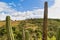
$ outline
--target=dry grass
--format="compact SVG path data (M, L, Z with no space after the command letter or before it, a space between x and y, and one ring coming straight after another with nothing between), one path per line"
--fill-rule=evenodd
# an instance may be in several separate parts
M19 21L11 21L11 26L17 26L19 23ZM6 22L4 21L0 21L0 27L4 26Z

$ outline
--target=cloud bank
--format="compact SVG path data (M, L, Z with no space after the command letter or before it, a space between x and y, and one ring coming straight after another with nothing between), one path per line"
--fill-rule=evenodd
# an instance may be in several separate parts
M42 14L43 12L42 11L44 10L40 9L39 9L31 11L21 12L14 9L6 3L2 2L0 2L0 20L5 20L5 19L7 15L11 16L11 19L14 20L23 20L29 18L29 19L32 18L39 18L43 16L40 16L44 14Z
M60 0L55 0L55 4L50 8L48 10L48 17L51 18L55 18L60 19Z
M7 15L11 16L11 19L14 20L23 20L33 18L43 18L44 9L39 9L31 11L21 12L14 9L6 3L2 2L0 2L0 20L5 20L5 19ZM59 3L60 5L60 0L55 0L55 4L49 8L48 9L48 18L56 18L60 19L60 7ZM10 4L11 4L11 3L10 2Z

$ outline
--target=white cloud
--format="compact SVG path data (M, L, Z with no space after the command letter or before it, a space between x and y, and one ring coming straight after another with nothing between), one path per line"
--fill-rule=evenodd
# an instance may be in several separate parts
M12 7L7 4L8 3L0 2L0 3L0 20L4 20L8 14L10 17L11 15L11 19L16 20L21 20L29 18L34 18L41 17L42 13L43 10L41 9L31 11L23 12L16 11L15 9L11 8Z
M53 18L56 19L57 18L57 19L60 19L60 0L55 0L55 2L54 5L49 8L48 8L48 18ZM37 15L39 19L39 17L43 17L44 10L43 9L39 9L32 12L35 12ZM49 0L52 1L52 0ZM38 14L38 13L40 13ZM38 15L39 15L39 16ZM36 17L36 16L35 16Z
M12 20L21 20L29 18L42 18L43 17L44 9L39 9L35 10L35 9L32 11L21 12L14 10L16 9L10 8L12 7L7 4L8 3L0 2L0 3L0 20L4 20L8 14L9 15L10 15ZM55 4L49 8L48 9L48 17L51 18L60 18L60 7L59 3L60 5L60 0L55 0Z
M60 19L60 0L55 0L55 4L50 8L49 7L48 16L50 18L56 18Z

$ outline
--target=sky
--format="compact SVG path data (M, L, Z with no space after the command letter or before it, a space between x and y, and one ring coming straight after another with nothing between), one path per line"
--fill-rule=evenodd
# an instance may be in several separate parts
M60 7L59 3L60 5L60 0L0 0L0 20L5 20L5 19L8 14L10 16L12 20L23 20L33 18L43 18L44 10L44 2L47 1L48 3L48 18L55 18L60 19L60 14L59 16L60 12L59 9L60 11Z

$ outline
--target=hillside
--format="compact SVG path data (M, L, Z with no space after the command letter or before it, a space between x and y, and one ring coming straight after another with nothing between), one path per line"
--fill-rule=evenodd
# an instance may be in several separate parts
M21 32L22 32L21 29L22 31L22 27L25 25L25 30L29 30L28 31L33 33L34 35L34 32L39 33L37 34L41 36L38 37L42 38L42 31L43 23L43 19L26 19L28 20L18 21L11 21L11 25L13 28L12 27L14 34L14 35L16 38L14 39L20 40L22 36ZM48 19L48 37L50 37L50 38L54 36L55 38L57 31L56 33L58 27L59 29L60 26L60 19ZM0 21L0 39L3 40L1 39L6 39L6 32L5 25L5 21ZM20 30L20 31L19 32L19 30ZM30 35L31 35L31 34L30 33ZM33 37L33 36L32 35L32 37ZM23 25L23 24L24 24L24 25Z
M43 23L43 19L29 19L25 20L27 22L25 23L29 23L37 25L41 25L39 24ZM60 23L60 19L48 19L48 25L51 23L57 25L59 25ZM22 21L19 20L17 21L11 21L11 26L16 26ZM5 25L5 21L0 21L0 27L1 27ZM23 21L24 21L24 20L23 19Z

